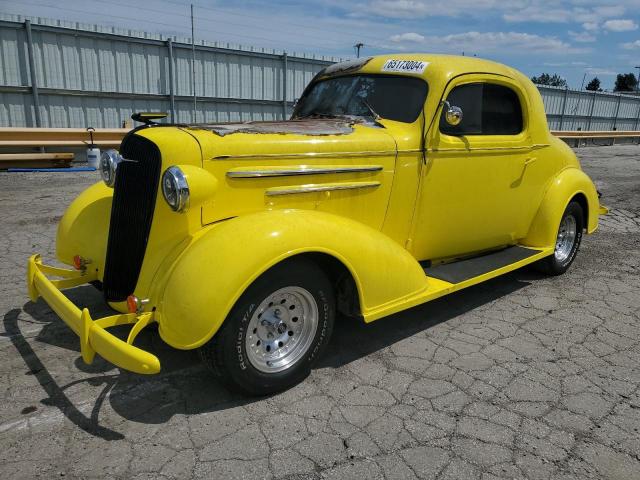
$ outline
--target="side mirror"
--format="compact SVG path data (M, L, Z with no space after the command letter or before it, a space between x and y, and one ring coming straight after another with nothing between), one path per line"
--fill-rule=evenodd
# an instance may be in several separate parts
M452 106L448 101L444 101L442 105L446 108L445 113L445 119L448 124L452 126L458 126L461 122L463 118L463 112L461 108L457 106Z

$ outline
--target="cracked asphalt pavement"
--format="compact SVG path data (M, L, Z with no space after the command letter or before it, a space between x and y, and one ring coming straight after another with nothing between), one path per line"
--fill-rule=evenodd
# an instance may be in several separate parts
M228 392L200 364L194 352L173 350L163 344L153 329L144 330L137 343L158 353L163 366L162 374L145 377L121 371L98 358L90 367L80 361L78 339L43 302L28 303L24 280L26 259L36 251L53 260L56 224L70 200L98 177L94 174L0 174L0 314L0 375L3 380L0 407L0 478L166 478L435 479L640 479L640 145L576 149L586 171L594 178L612 212L602 220L599 233L585 237L575 263L564 276L547 278L525 269L365 326L346 317L338 320L328 353L306 381L286 392L265 399L247 398ZM88 286L68 291L72 299L97 315L107 313L99 292Z

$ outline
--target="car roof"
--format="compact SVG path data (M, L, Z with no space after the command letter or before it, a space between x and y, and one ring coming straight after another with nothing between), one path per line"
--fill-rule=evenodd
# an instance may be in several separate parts
M417 53L402 53L359 58L331 65L319 72L317 78L338 75L358 73L403 75L402 76L422 77L430 83L446 82L452 78L462 74L473 73L488 73L506 76L527 83L528 78L515 69L503 64L482 58L463 56L439 54ZM422 62L420 66L412 71L408 71L401 68L388 68L388 62L393 60L402 62L400 65Z
M436 76L440 77L451 78L461 74L470 73L490 73L504 75L510 77L521 77L520 72L506 65L493 61L475 57L439 54L414 53L383 55L369 57L365 64L358 71L364 73L386 73L384 68L388 61L395 60L413 62L424 62L426 65L421 73L408 73L412 76L417 74L427 79ZM404 73L400 71L387 73Z

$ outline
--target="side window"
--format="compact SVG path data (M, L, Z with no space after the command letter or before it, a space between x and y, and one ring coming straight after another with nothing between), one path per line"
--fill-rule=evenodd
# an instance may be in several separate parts
M486 135L516 135L523 131L523 121L522 108L517 94L511 89L507 87L495 84L483 84L483 99L482 116L483 124L482 133Z
M486 83L474 83L462 85L453 89L447 98L451 105L459 106L463 111L463 120L458 126L451 126L445 121L444 110L440 120L440 131L445 134L454 136L469 135L515 135L521 132L523 128L523 121L522 108L517 94L510 88L496 84Z

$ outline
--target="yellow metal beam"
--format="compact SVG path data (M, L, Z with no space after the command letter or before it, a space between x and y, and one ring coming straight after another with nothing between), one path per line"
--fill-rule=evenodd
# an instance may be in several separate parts
M54 167L68 167L70 163L74 160L74 153L0 153L0 169L16 168L25 167L31 168Z
M84 128L20 128L6 127L0 129L0 147L25 147L56 146L85 147L91 143L89 133ZM124 136L131 129L121 128L115 128L113 129L96 129L93 133L94 144L100 147L118 147Z

